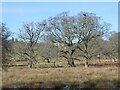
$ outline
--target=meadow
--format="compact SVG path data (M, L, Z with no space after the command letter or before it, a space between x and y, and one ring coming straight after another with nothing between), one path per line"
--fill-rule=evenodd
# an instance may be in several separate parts
M64 90L76 90L77 87L77 89L94 88L116 88L120 87L119 82L120 84L120 81L118 77L118 68L120 65L118 62L113 62L109 60L100 60L102 61L98 63L97 61L93 63L94 62L90 62L90 64L88 68L85 68L81 61L75 61L76 65L76 67L68 67L67 64L67 60L66 62L62 60L57 60L55 64L51 61L51 63L49 63L41 61L36 63L32 69L28 68L27 66L27 62L25 61L18 61L14 62L14 65L8 66L10 67L6 70L3 70L2 77L2 85L3 89L8 88L41 88L41 90L45 89L49 89L48 88L52 90L54 89Z

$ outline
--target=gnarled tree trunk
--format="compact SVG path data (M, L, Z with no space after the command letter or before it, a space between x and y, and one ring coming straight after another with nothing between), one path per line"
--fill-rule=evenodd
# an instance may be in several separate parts
M75 51L75 49L69 51L68 61L68 65L71 67L75 67L74 58L73 60L72 56Z
M31 59L28 64L28 67L31 68L33 67L33 61Z
M85 68L89 67L88 60L87 58L84 63L85 67Z
M70 55L68 59L68 65L71 67L75 67L74 59L73 59L71 55Z

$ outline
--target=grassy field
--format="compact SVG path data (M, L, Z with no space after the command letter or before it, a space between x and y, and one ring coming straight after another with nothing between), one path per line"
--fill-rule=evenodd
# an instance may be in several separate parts
M119 84L120 82L118 78L118 66L116 62L115 63L111 62L103 62L103 61L99 63L91 63L89 68L85 68L83 65L76 61L77 66L75 67L68 67L66 62L65 61L63 65L63 62L59 63L56 62L56 67L53 67L53 63L47 64L49 63L42 63L34 65L35 66L31 69L30 69L26 66L14 66L10 67L7 71L3 71L2 76L3 74L2 80L3 78L3 82L2 84L3 88L14 88L14 87L18 88L22 87L37 88L51 88L64 90L64 88L113 88L120 87ZM20 62L19 63L20 65ZM38 67L39 66L41 67Z

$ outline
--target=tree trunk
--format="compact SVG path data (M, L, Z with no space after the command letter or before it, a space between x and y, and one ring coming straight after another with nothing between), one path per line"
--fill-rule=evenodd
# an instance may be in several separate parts
M116 58L114 58L113 57L112 62L115 62L116 60Z
M54 68L56 65L55 64L55 60L53 63L54 63Z
M72 57L72 55L70 55L68 59L68 65L71 67L75 67L75 65L74 61Z
M30 68L34 67L33 66L33 62L34 61L30 60L28 66Z
M47 63L50 63L50 61L48 57L47 59Z
M100 57L98 57L98 63L100 63Z
M88 60L86 58L84 65L85 63L85 68L89 67Z

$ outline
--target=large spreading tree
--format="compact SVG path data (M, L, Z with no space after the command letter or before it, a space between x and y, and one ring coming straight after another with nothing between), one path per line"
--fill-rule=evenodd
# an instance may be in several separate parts
M85 67L88 67L88 63L89 61L92 57L97 55L98 54L97 51L98 53L98 49L100 53L100 48L98 42L97 44L98 40L99 39L103 39L105 35L110 29L110 24L106 23L102 23L101 20L101 18L92 13L84 12L82 12L80 13L76 16L76 25L75 25L77 32L78 43L76 44L78 44L78 48L80 51L81 53L82 51L81 57L82 55L85 59Z
M97 47L97 43L94 41L97 41L97 39L102 39L105 33L110 29L110 25L107 23L101 23L100 19L101 18L95 15L96 14L86 12L82 12L75 16L70 16L69 17L68 12L64 12L59 14L54 17L50 17L48 20L44 20L44 23L45 21L47 27L46 29L48 33L49 39L52 42L56 45L57 45L60 50L63 54L64 57L67 58L69 66L75 66L74 60L73 57L72 57L76 49L79 49L81 53L82 51L81 57L82 55L85 59L85 67L88 67L88 62L92 57L96 55L96 54L97 53L92 50L94 47L95 51L96 51L95 47L98 48L100 47Z
M44 21L46 23L47 27L46 29L48 33L48 37L51 42L58 47L60 52L62 53L60 54L68 60L68 65L74 67L75 67L74 58L73 60L72 56L75 51L75 48L76 46L74 42L76 37L75 33L76 35L74 28L73 30L74 26L73 23L75 22L74 19L74 17L70 17L67 12L62 12L64 13L61 13L54 17L50 17L48 20Z
M33 63L36 59L37 53L37 45L39 41L41 38L44 27L44 23L40 23L39 25L39 23L35 23L31 22L31 23L24 24L22 28L20 30L19 36L20 40L24 46L20 47L20 55L22 55L25 59L29 61L28 65L31 69L33 65Z

